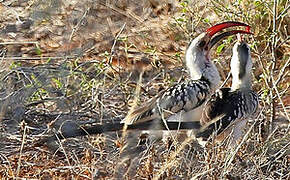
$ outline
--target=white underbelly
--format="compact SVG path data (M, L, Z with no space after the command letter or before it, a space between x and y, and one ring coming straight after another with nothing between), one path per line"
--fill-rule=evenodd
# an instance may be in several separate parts
M196 121L200 121L200 120L202 116L203 106L198 106L200 107L193 109L195 110L187 111L189 112L182 111L169 117L167 121L172 122L187 122Z
M180 111L180 112L170 116L169 118L165 119L166 121L173 122L188 122L197 121L199 122L202 116L202 113L204 105L203 105L196 108L195 109L187 112L183 111ZM162 138L165 142L168 137L175 139L177 139L181 142L185 140L185 138L192 136L194 130L173 130L169 131L166 130L162 131L152 131L150 132L151 138L154 137L153 139L157 139ZM145 132L144 130L143 133Z

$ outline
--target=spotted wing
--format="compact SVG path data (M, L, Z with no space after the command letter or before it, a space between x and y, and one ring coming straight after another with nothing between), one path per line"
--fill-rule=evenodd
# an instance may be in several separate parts
M172 115L182 111L190 111L198 107L203 104L208 97L210 93L210 86L208 82L204 80L191 80L180 84L173 86L165 91L157 97L154 98L149 101L143 106L135 110L128 115L122 122L126 124L132 124L138 122L142 122L151 120L156 119L166 119Z
M254 115L257 110L258 106L258 98L257 94L253 91L237 91L231 92L229 88L222 88L210 98L210 100L206 103L201 122L204 126L200 132L198 132L196 136L197 138L202 137L206 140L214 131L218 134L222 133L222 132L228 128L233 124L238 121L249 118L250 116Z

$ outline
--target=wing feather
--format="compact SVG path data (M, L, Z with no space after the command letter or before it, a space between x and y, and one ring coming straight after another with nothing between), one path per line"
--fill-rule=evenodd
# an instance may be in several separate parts
M129 125L138 122L142 122L157 119L162 119L162 118L166 119L175 114L182 111L190 111L202 105L211 93L211 88L207 80L190 80L177 85L173 86L159 94L159 95L148 101L144 105L129 112L125 119L121 122Z
M222 88L210 98L210 100L206 103L203 114L203 117L201 121L203 127L200 132L198 132L196 136L197 138L202 137L206 139L214 132L220 134L225 131L233 125L239 122L252 116L256 113L258 106L258 98L257 94L253 91L245 91L247 92L237 91L231 92L229 88Z

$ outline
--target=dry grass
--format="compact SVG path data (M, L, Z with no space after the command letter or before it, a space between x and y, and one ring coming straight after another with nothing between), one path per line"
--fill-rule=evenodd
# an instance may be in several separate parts
M237 1L216 0L201 2L178 1L173 3L165 1L145 0L138 2L128 0L108 1L62 1L56 0L40 1L9 1L0 3L0 79L0 179L115 179L265 179L290 179L289 116L290 105L289 52L289 8L290 4L288 0L272 1ZM228 20L239 20L251 25L254 36L248 38L248 42L251 46L254 63L254 88L259 94L261 107L256 119L250 122L251 128L241 144L235 149L230 149L225 145L218 145L213 142L202 148L191 139L182 142L164 143L160 141L147 141L144 146L136 147L138 132L129 132L126 139L119 133L111 133L94 136L75 138L51 144L47 147L30 148L34 141L48 134L53 134L61 128L65 130L72 130L78 127L124 118L134 102L139 74L144 70L138 103L152 97L160 91L188 77L183 65L183 57L186 46L190 39L212 24ZM212 55L223 79L225 79L229 71L229 62L234 38L228 38L221 43Z

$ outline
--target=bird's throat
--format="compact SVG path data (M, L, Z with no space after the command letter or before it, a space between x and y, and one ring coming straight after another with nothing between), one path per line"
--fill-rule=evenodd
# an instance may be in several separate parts
M247 74L247 75L241 78L237 75L233 75L231 90L234 91L239 89L250 90L252 89L251 75L249 74Z

